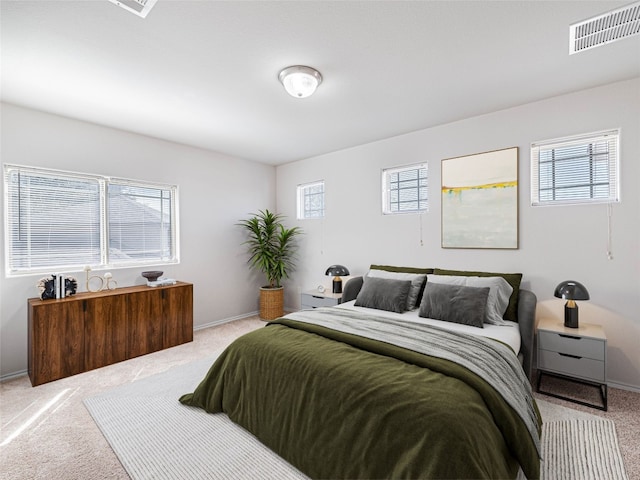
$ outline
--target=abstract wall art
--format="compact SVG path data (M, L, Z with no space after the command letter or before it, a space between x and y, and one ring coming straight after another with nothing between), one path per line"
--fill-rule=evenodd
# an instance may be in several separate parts
M442 248L518 249L518 147L504 149L442 160L441 167Z

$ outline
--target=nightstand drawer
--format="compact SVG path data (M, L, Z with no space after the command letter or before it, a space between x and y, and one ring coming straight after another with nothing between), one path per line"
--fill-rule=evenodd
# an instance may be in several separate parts
M543 350L541 348L538 353L538 369L559 373L564 375L577 377L598 382L605 382L605 365L604 361L600 361L585 357L578 356L574 357L554 351Z
M540 330L538 332L538 344L540 349L555 352L560 352L566 354L587 358L600 361L604 361L605 355L606 342L598 339L588 338L577 335L564 334Z
M339 302L337 298L317 296L311 294L303 293L301 296L301 305L302 309L307 309L321 307L333 306L338 305Z

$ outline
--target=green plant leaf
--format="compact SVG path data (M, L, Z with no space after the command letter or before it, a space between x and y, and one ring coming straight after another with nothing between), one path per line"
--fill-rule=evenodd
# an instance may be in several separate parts
M250 218L239 221L237 225L243 228L247 234L247 239L243 244L247 246L249 257L248 264L263 273L271 287L280 287L282 278L288 278L295 267L294 259L296 248L295 237L304 233L299 227L286 228L282 222L284 216L267 210L261 210Z

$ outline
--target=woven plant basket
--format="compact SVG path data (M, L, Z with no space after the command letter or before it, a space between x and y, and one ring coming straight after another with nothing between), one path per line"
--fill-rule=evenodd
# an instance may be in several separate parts
M284 316L284 288L282 287L273 288L265 287L261 287L260 292L260 308L259 315L262 320L272 320Z

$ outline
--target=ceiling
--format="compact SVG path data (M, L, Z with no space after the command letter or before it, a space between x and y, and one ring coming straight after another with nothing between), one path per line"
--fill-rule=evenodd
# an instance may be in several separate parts
M568 56L568 25L631 3L622 1L212 1L159 0L145 20L105 0L1 0L1 100L10 103L269 164L282 164L586 88L640 76L640 35L574 55ZM304 100L288 96L276 78L282 68L298 64L313 66L325 77L316 94Z

